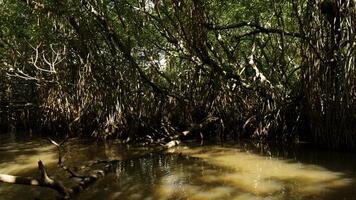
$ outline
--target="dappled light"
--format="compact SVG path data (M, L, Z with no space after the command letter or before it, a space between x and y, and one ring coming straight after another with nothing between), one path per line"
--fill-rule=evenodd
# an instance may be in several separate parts
M352 155L344 157L341 153L335 152L331 154L327 152L303 149L303 151L290 149L297 157L292 158L286 154L282 156L277 151L267 150L269 154L259 154L259 149L248 143L238 144L197 146L199 145L184 145L168 149L167 152L156 152L147 147L125 145L111 141L107 142L97 142L89 140L69 139L63 146L63 162L70 167L76 167L84 165L94 160L122 160L115 164L113 171L78 195L76 199L131 199L145 200L163 199L191 199L196 200L229 199L291 199L333 199L340 194L348 199L356 194L353 188L356 175L353 164L355 160ZM0 173L15 175L36 176L36 162L40 159L44 161L50 174L68 185L72 184L73 179L63 176L64 171L56 168L58 156L56 149L46 140L32 138L32 142L26 141L15 141L5 140L0 146L1 164ZM30 199L46 197L52 199L56 198L56 193L48 189L26 186L0 184L0 198L7 200L26 196ZM308 154L313 151L313 159L308 158ZM334 159L338 166L330 161ZM17 149L22 149L18 153Z
M343 171L337 171L329 170L325 167L318 165L276 156L263 156L233 145L228 147L214 146L192 147L179 147L170 149L168 154L152 154L127 162L122 163L120 175L111 175L85 192L80 197L91 199L101 198L106 199L187 199L200 200L223 199L319 199L334 199L340 190L345 197L351 197L356 194L353 191L354 177Z
M27 142L23 143L12 143L4 145L0 145L0 173L17 174L17 175L22 173L28 173L28 171L33 171L37 168L36 164L38 160L42 160L49 164L55 164L57 161L57 153L54 147L47 144L42 143L42 145L38 145L41 143L35 142Z
M356 199L356 158L356 143L356 0L115 0L111 1L95 0L0 0L0 199L62 199L155 200L188 199L197 200L226 199L289 200Z
M0 1L0 21L2 25L0 32L0 132L21 131L43 133L47 135L61 135L92 136L103 139L119 139L124 142L158 144L167 143L182 137L227 140L234 138L243 138L289 142L307 140L317 145L337 149L356 149L356 86L355 48L356 20L356 8L353 0L298 0L294 1L250 0L235 1L205 0L120 0L100 2L96 0L67 1L59 4L53 0L42 2L34 0Z
M181 148L172 150L173 152L201 159L208 164L218 167L218 170L212 170L203 171L201 177L197 177L199 181L208 185L221 185L207 190L199 184L197 185L183 184L177 189L170 187L178 182L171 177L162 182L161 188L163 192L161 194L167 198L175 193L179 194L186 193L186 196L193 199L219 199L224 198L235 199L251 197L252 199L258 197L285 198L289 195L298 196L302 198L307 198L321 193L351 185L353 181L343 173L330 171L322 167L314 165L300 163L282 158L261 156L230 147L209 146L211 147ZM174 174L176 179L180 179L181 174ZM215 195L206 195L206 193L210 193ZM216 197L220 193L221 196Z

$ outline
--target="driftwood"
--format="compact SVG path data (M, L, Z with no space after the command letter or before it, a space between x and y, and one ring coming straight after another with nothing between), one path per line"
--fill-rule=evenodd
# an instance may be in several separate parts
M103 165L102 170L91 170L88 175L82 175L72 169L64 164L62 158L63 154L62 153L63 144L67 141L67 138L60 143L58 143L52 139L48 139L49 142L57 147L58 153L58 167L62 169L70 175L70 178L75 178L79 181L77 184L71 187L67 187L63 185L60 181L56 180L48 175L44 164L42 161L38 161L38 167L40 174L40 178L31 177L27 177L15 176L4 174L0 174L0 182L5 183L26 185L44 187L52 189L56 191L60 194L63 199L67 199L72 197L82 191L95 182L109 173L115 170L118 163L124 160L98 160L93 162L88 165L81 166L80 169L89 169L95 165ZM173 140L161 146L161 148L157 151L162 151L180 144L180 140Z
M69 188L65 188L66 194L62 197L66 198L71 197L85 189L92 184L112 171L114 164L118 162L118 160L112 161L93 162L96 164L105 164L102 170L91 170L88 175L82 175L77 172L76 172L69 167L63 164L62 159L62 145L66 142L67 138L65 140L60 143L58 143L51 139L48 139L51 143L57 147L59 157L58 160L58 166L62 169L69 173L71 178L78 178L76 179L80 181L77 184ZM93 166L95 164L91 164L91 165L80 167L83 169L88 168ZM60 194L64 194L58 190L57 190ZM51 188L54 189L56 188Z
M13 175L0 174L0 182L7 183L16 184L29 185L34 186L45 187L53 189L60 193L60 194L64 196L68 196L69 194L69 190L65 187L63 185L60 181L57 181L49 177L47 173L46 169L42 161L40 159L38 162L38 167L40 174L40 178L29 177L11 176Z
M167 149L171 148L180 144L182 142L179 140L173 140L169 142L164 145L162 146Z
M63 185L60 181L55 180L54 178L50 178L45 167L44 163L40 160L38 163L38 169L40 173L40 178L30 177L26 177L16 176L4 174L0 174L0 182L5 183L26 185L44 187L52 189L56 191L61 195L63 199L67 199L73 196L83 190L96 181L107 174L112 171L114 164L118 162L117 160L113 161L99 162L94 163L99 164L104 163L105 165L102 170L93 170L87 175L81 175L73 170L69 167L63 164L62 159L63 154L62 153L62 145L66 142L67 138L60 143L58 143L52 139L48 139L51 143L57 147L58 153L58 167L59 167L69 173L71 177L75 177L79 182L75 185L71 187L67 187Z
M210 125L216 123L220 124L223 129L223 123L220 118L209 115L200 123L192 123L188 129L184 131L179 134L175 134L175 137L171 138L171 141L168 142L164 144L162 144L163 149L161 150L165 150L179 145L183 139L191 135L193 132L198 133L200 134L200 138L203 143L204 138L203 134L204 130L205 129ZM168 132L175 132L177 131L173 128L166 125L164 127L167 133ZM169 131L167 130L171 129L174 131Z
M203 138L202 131L208 126L211 124L219 122L220 118L212 116L208 116L200 123L193 123L191 124L189 129L185 131L182 132L183 137L184 136L187 136L193 132L200 132L200 136L202 140Z

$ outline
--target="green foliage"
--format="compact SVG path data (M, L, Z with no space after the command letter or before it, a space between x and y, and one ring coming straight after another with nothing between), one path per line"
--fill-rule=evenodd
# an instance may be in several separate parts
M16 91L27 97L23 103L32 102L37 108L21 110L40 117L28 119L40 129L47 128L51 131L63 131L75 134L93 134L97 136L137 139L162 138L169 140L181 132L209 117L219 118L214 125L216 135L253 137L260 138L296 139L309 123L305 113L306 106L299 100L307 94L304 82L313 83L314 79L304 79L308 72L301 70L308 59L315 59L308 53L326 49L315 49L314 40L319 35L311 35L319 19L307 20L311 12L315 16L319 14L318 10L307 9L309 5L301 1L289 2L280 0L248 1L220 1L130 0L100 1L93 0L75 1L4 1L1 6L0 75L0 85L7 89L8 102L20 98L10 94ZM352 107L356 101L352 100L346 103ZM5 119L11 117L7 114L3 114ZM23 81L27 86L19 85Z

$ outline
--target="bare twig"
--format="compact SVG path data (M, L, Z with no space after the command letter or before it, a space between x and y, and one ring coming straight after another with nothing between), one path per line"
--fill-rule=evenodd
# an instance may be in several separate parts
M46 139L50 141L49 142L57 147L58 153L58 165L61 165L62 163L62 148L61 150L62 145L66 142L69 137L67 135L64 140L59 143L58 143L50 138L48 138Z

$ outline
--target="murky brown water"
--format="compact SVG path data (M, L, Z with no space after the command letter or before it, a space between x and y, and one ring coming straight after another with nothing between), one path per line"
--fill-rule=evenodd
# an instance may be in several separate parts
M272 149L265 146L258 146L245 143L225 145L185 146L174 148L165 153L148 153L143 156L139 156L150 149L128 147L113 143L101 143L72 139L65 144L65 163L70 166L80 166L91 160L104 159L126 159L119 163L115 171L93 185L75 198L79 199L184 199L199 200L224 199L356 199L356 186L355 182L356 174L356 157L351 153L342 153L317 150L301 146L291 149ZM56 149L50 145L47 140L16 137L7 135L0 138L0 173L32 176L36 175L36 164L39 158L47 165L49 173L55 177L64 180L66 184L71 184L72 181L65 177L64 172L56 168L57 156ZM56 193L48 189L17 185L0 184L0 199L54 199ZM130 157L134 159L125 160Z

